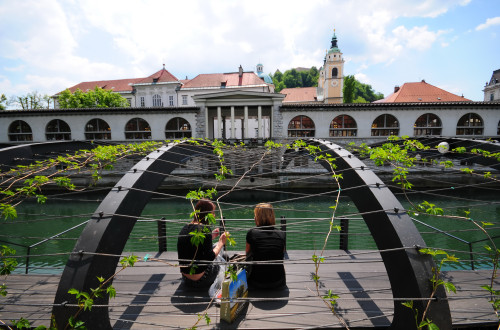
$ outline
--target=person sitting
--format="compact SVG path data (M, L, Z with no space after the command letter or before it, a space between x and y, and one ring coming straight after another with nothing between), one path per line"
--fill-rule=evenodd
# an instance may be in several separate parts
M220 237L216 245L212 246L212 240L216 238L219 234L219 228L212 231L208 225L207 214L215 214L215 205L207 199L203 199L198 201L195 207L195 214L193 220L189 223L183 226L179 233L177 244L178 257L183 281L186 286L194 288L209 288L216 278L220 268L218 264L211 263L221 252L226 242L226 235L225 231ZM193 236L193 232L203 233L204 237L203 241L196 245L190 240Z
M286 285L286 276L284 266L282 262L285 250L285 234L280 230L275 228L275 215L272 205L267 203L259 203L254 210L256 228L252 228L246 235L246 253L247 259L255 262L249 269L249 273L247 281L250 288L265 289L282 287ZM263 264L258 262L264 261ZM269 263L264 262L269 261Z

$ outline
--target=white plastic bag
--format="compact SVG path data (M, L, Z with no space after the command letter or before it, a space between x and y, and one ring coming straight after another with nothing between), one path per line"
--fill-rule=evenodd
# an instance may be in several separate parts
M224 258L222 257L222 253L218 253L220 254L215 258L214 262L218 264L219 264L219 272L213 284L210 286L209 291L209 296L213 298L221 288L223 282L225 277L226 266L226 262Z

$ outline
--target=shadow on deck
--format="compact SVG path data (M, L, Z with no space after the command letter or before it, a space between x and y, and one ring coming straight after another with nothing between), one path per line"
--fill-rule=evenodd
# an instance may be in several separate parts
M344 328L317 294L313 279L314 265L311 259L313 251L289 251L290 259L286 260L287 288L279 291L250 291L248 307L231 325L219 319L220 308L211 303L207 292L188 290L183 286L178 268L172 267L159 262L138 262L135 267L128 268L116 277L113 284L117 291L117 297L111 300L109 310L111 325L116 329L189 328L195 325L199 315L206 311L212 322L208 326L204 319L197 324L198 328L243 329L265 328L269 329L326 328ZM325 251L326 260L320 267L319 294L323 295L330 289L339 296L336 311L348 324L351 329L387 328L392 322L394 303L390 286L383 262L377 251L336 251ZM0 319L5 322L22 317L35 322L31 325L48 325L55 293L60 275L11 275L6 279L10 294L0 301ZM491 270L475 271L450 271L442 274L457 286L457 294L448 294L454 328L497 328L498 320L489 301L490 297L480 286L490 284ZM176 253L160 253L157 258L175 263Z

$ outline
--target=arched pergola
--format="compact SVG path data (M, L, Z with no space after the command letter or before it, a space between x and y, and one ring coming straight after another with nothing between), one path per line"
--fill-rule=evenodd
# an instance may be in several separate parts
M179 165L200 154L212 153L210 149L186 143L165 146L150 154L134 166L116 185L99 206L79 238L63 272L56 294L53 311L57 324L65 324L71 315L75 314L78 308L67 306L76 303L74 295L67 293L70 288L88 292L99 285L97 277L109 278L114 274L119 257L138 218L163 179ZM435 264L431 256L420 254L417 248L426 246L423 239L410 218L394 195L372 171L351 153L341 147L326 141L311 139L306 142L318 146L322 153L329 153L336 158L337 169L343 173L341 184L342 189L353 201L361 213L379 249L390 281L394 302L394 315L391 329L416 329L413 311L402 305L400 298L413 298L415 307L420 311L424 311L427 300L431 295L431 286L432 268ZM442 329L451 329L451 316L444 289L440 287L426 316ZM111 329L108 308L95 308L79 315L89 329ZM107 296L95 300L95 304L107 305L108 300ZM329 164L321 163L329 171ZM109 255L117 256L110 259Z

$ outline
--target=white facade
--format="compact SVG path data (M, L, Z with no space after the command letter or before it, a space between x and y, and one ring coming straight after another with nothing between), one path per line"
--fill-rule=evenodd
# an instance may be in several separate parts
M484 91L483 89L484 95L484 100L485 102L490 101L499 101L500 99L500 69L494 71L490 80L485 86Z

